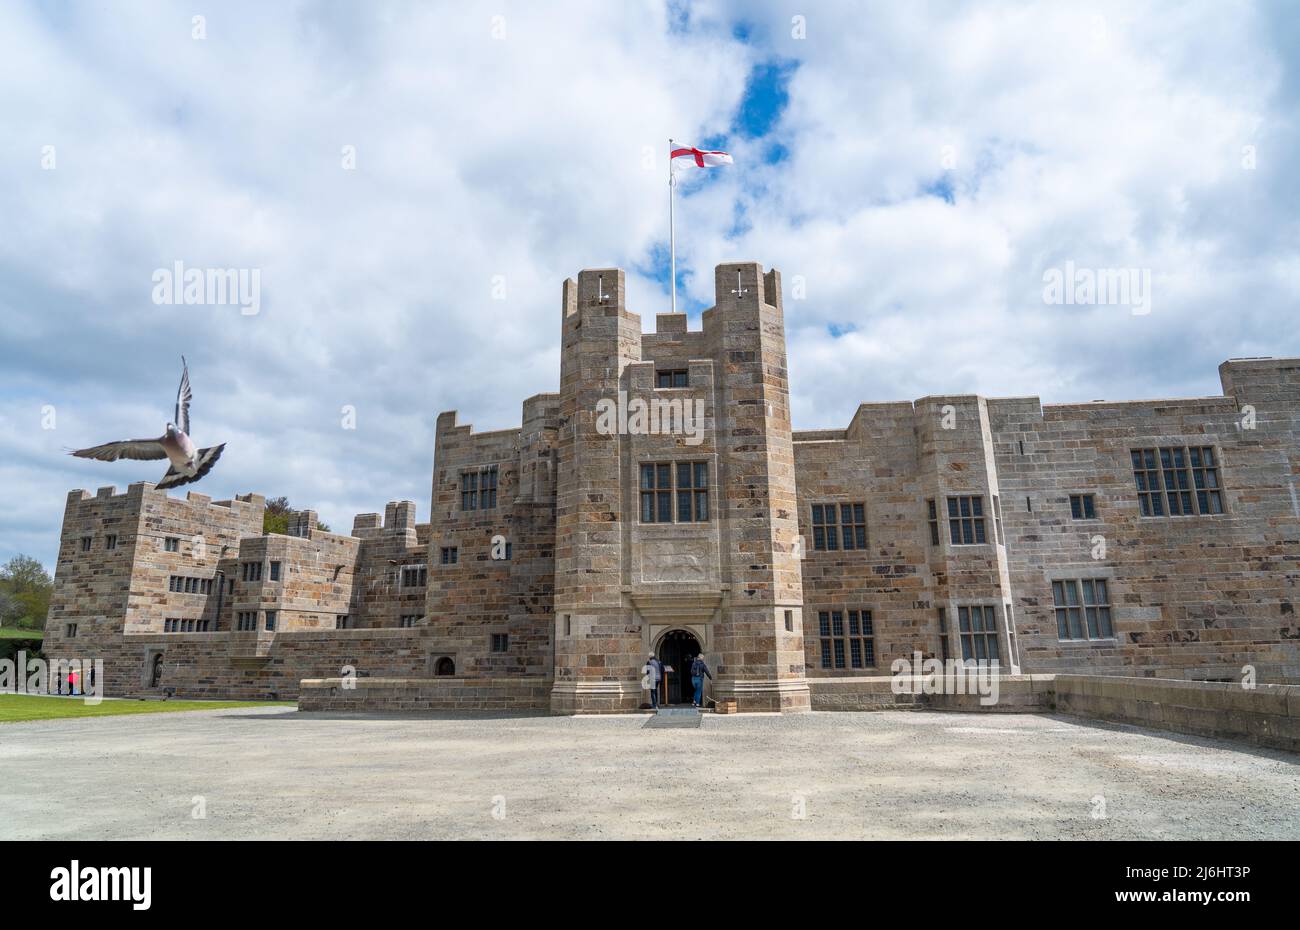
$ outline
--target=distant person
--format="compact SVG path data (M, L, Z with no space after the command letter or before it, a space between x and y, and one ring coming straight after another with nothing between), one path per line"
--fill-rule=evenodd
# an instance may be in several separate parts
M642 669L643 681L643 688L647 688L650 694L651 710L658 710L660 682L663 678L663 664L651 653Z
M701 653L693 659L690 669L691 682L694 688L694 697L692 707L703 707L703 683L706 676L712 681L712 675Z
M74 696L77 694L78 674L75 670L70 670L68 674L69 688L69 692L70 696Z

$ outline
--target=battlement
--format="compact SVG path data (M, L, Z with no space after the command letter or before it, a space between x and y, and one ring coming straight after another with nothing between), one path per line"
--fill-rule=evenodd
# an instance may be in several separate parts
M236 496L233 500L223 500L213 501L210 496L193 490L187 492L184 498L173 497L164 490L157 490L154 484L149 482L138 482L129 485L126 491L119 494L116 485L99 487L94 494L84 489L74 489L67 493L67 504L69 508L93 501L96 507L106 503L112 506L129 507L133 504L140 505L147 499L155 501L166 501L173 505L210 508L220 508L237 511L265 510L265 495L250 493Z
M411 535L413 539L416 531L416 504L412 501L391 501L386 504L384 514L368 513L357 514L354 518L351 536L363 539L371 539L385 535Z

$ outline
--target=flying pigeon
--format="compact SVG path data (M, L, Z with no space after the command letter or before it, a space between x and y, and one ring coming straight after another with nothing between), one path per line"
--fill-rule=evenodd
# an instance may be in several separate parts
M170 460L170 468L156 485L158 489L172 488L197 481L207 475L223 452L225 444L197 450L188 433L190 428L189 405L192 396L186 360L182 355L183 371L177 395L174 422L167 423L165 432L160 438L117 441L70 452L75 456L114 463L120 458L135 460Z

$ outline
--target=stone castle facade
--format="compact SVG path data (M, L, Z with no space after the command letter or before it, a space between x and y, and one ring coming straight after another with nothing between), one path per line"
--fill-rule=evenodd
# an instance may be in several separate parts
M586 270L562 286L560 390L524 400L520 428L478 434L451 412L438 416L429 522L421 523L408 500L356 518L350 534L321 531L311 510L292 515L288 535L262 534L264 499L255 493L218 503L195 491L177 500L145 483L69 494L45 642L50 657L103 657L107 693L250 698L298 696L304 679L381 680L415 707L546 708L559 713L624 711L642 703L639 668L653 651L680 671L669 695L678 700L683 659L702 650L714 672L713 697L736 699L740 710L797 711L814 707L819 689L888 676L893 660L915 656L996 660L1005 673L1073 672L1234 681L1251 665L1260 682L1300 682L1300 445L1300 359L1235 359L1220 366L1223 396L1043 406L1036 397L928 396L912 402L862 404L846 428L798 432L791 425L780 276L753 263L733 263L715 271L716 302L693 332L684 314L659 314L652 334L626 305L622 271ZM677 414L643 429L636 402Z

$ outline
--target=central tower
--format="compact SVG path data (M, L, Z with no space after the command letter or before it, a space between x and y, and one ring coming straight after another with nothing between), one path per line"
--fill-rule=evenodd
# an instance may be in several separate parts
M698 643L714 674L711 697L736 699L741 710L797 711L810 709L804 666L801 569L780 276L753 263L731 263L715 270L715 306L703 312L703 330L689 331L685 314L659 314L655 332L642 335L640 316L627 311L624 274L615 269L585 271L564 284L555 553L555 675L551 708L559 713L632 711L644 700L639 671L649 653L661 654L666 643Z

